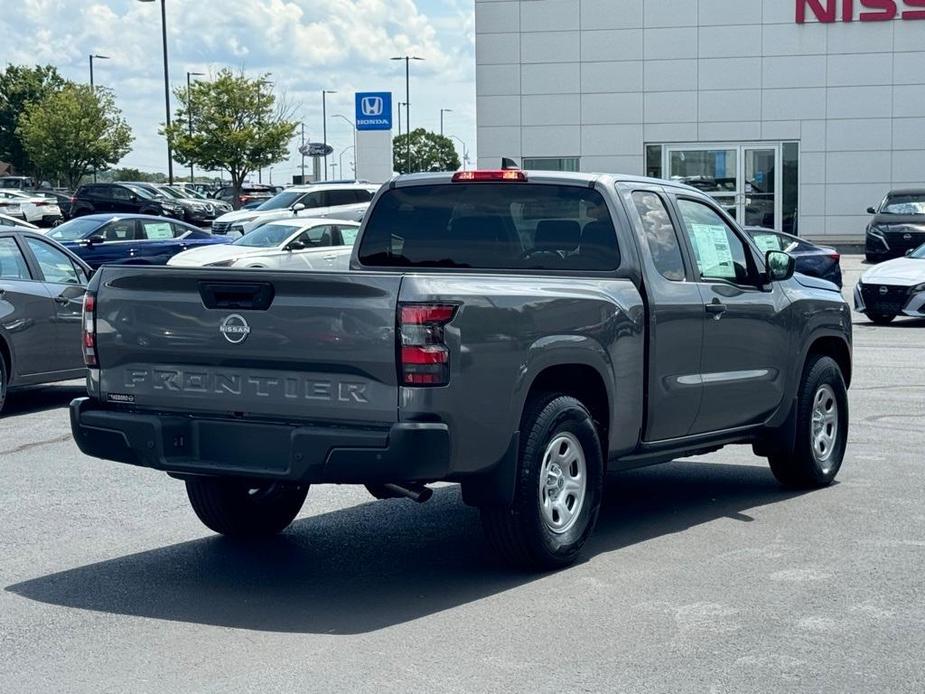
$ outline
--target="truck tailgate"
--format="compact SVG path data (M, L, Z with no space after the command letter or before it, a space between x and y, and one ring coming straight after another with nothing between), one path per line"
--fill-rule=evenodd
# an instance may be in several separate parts
M395 322L401 275L354 273L282 273L242 270L104 267L101 271L96 307L100 400L131 404L138 408L265 416L277 420L336 420L340 422L387 423L396 422L398 401Z

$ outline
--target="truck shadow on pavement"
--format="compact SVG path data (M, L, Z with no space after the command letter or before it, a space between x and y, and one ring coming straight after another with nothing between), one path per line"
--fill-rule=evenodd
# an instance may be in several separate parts
M9 392L0 418L4 420L16 416L36 413L54 409L66 408L73 399L87 394L83 380L74 384L37 386L32 386Z
M463 505L456 486L437 489L432 500L421 507L405 500L378 501L296 521L286 534L260 544L239 545L218 537L209 537L108 560L7 586L9 592L44 603L116 614L264 631L329 634L359 634L410 621L513 589L543 577L502 567L489 558L481 533L478 512ZM793 498L794 493L781 490L766 467L686 462L613 475L608 480L599 525L584 553L585 560L724 517L750 521L747 510Z

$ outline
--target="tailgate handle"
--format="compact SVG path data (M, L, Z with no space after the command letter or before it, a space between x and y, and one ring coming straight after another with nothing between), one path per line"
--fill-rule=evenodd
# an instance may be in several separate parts
M199 290L204 306L209 309L226 309L267 310L272 303L275 293L273 285L266 282L199 282Z

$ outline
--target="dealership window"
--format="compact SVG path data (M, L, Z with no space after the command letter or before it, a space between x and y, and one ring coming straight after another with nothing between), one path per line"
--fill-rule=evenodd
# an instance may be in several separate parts
M783 169L782 182L782 231L795 235L799 235L798 214L799 166L799 143L793 142L784 142L782 146L782 165Z
M524 158L523 163L523 168L527 170L537 170L556 171L575 172L579 171L579 165L580 161L578 157L566 157L562 158Z
M662 160L663 154L661 145L646 145L646 175L653 178L662 178Z

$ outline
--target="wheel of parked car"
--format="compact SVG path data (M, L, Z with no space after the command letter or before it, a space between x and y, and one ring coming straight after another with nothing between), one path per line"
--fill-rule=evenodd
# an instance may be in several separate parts
M866 314L869 319L872 322L878 325L884 325L893 321L897 316L894 314L885 314L869 311Z
M2 355L0 355L0 412L1 414L4 406L7 389L7 384L8 376L5 361Z
M572 563L594 528L601 501L603 482L603 458L600 441L590 414L580 401L572 397L550 394L534 398L528 404L521 423L522 436L514 501L510 507L482 507L481 516L489 543L496 552L506 560L520 566L544 569L558 568Z
M847 393L841 370L832 357L814 356L805 366L796 402L796 433L791 451L775 451L768 456L772 472L780 483L790 488L817 488L829 485L835 478L841 466L846 447L849 419Z
M187 493L193 509L201 521L214 532L233 537L257 537L277 534L286 528L300 511L309 489L308 485L296 485L271 482L260 484L235 479L202 477L186 480Z

